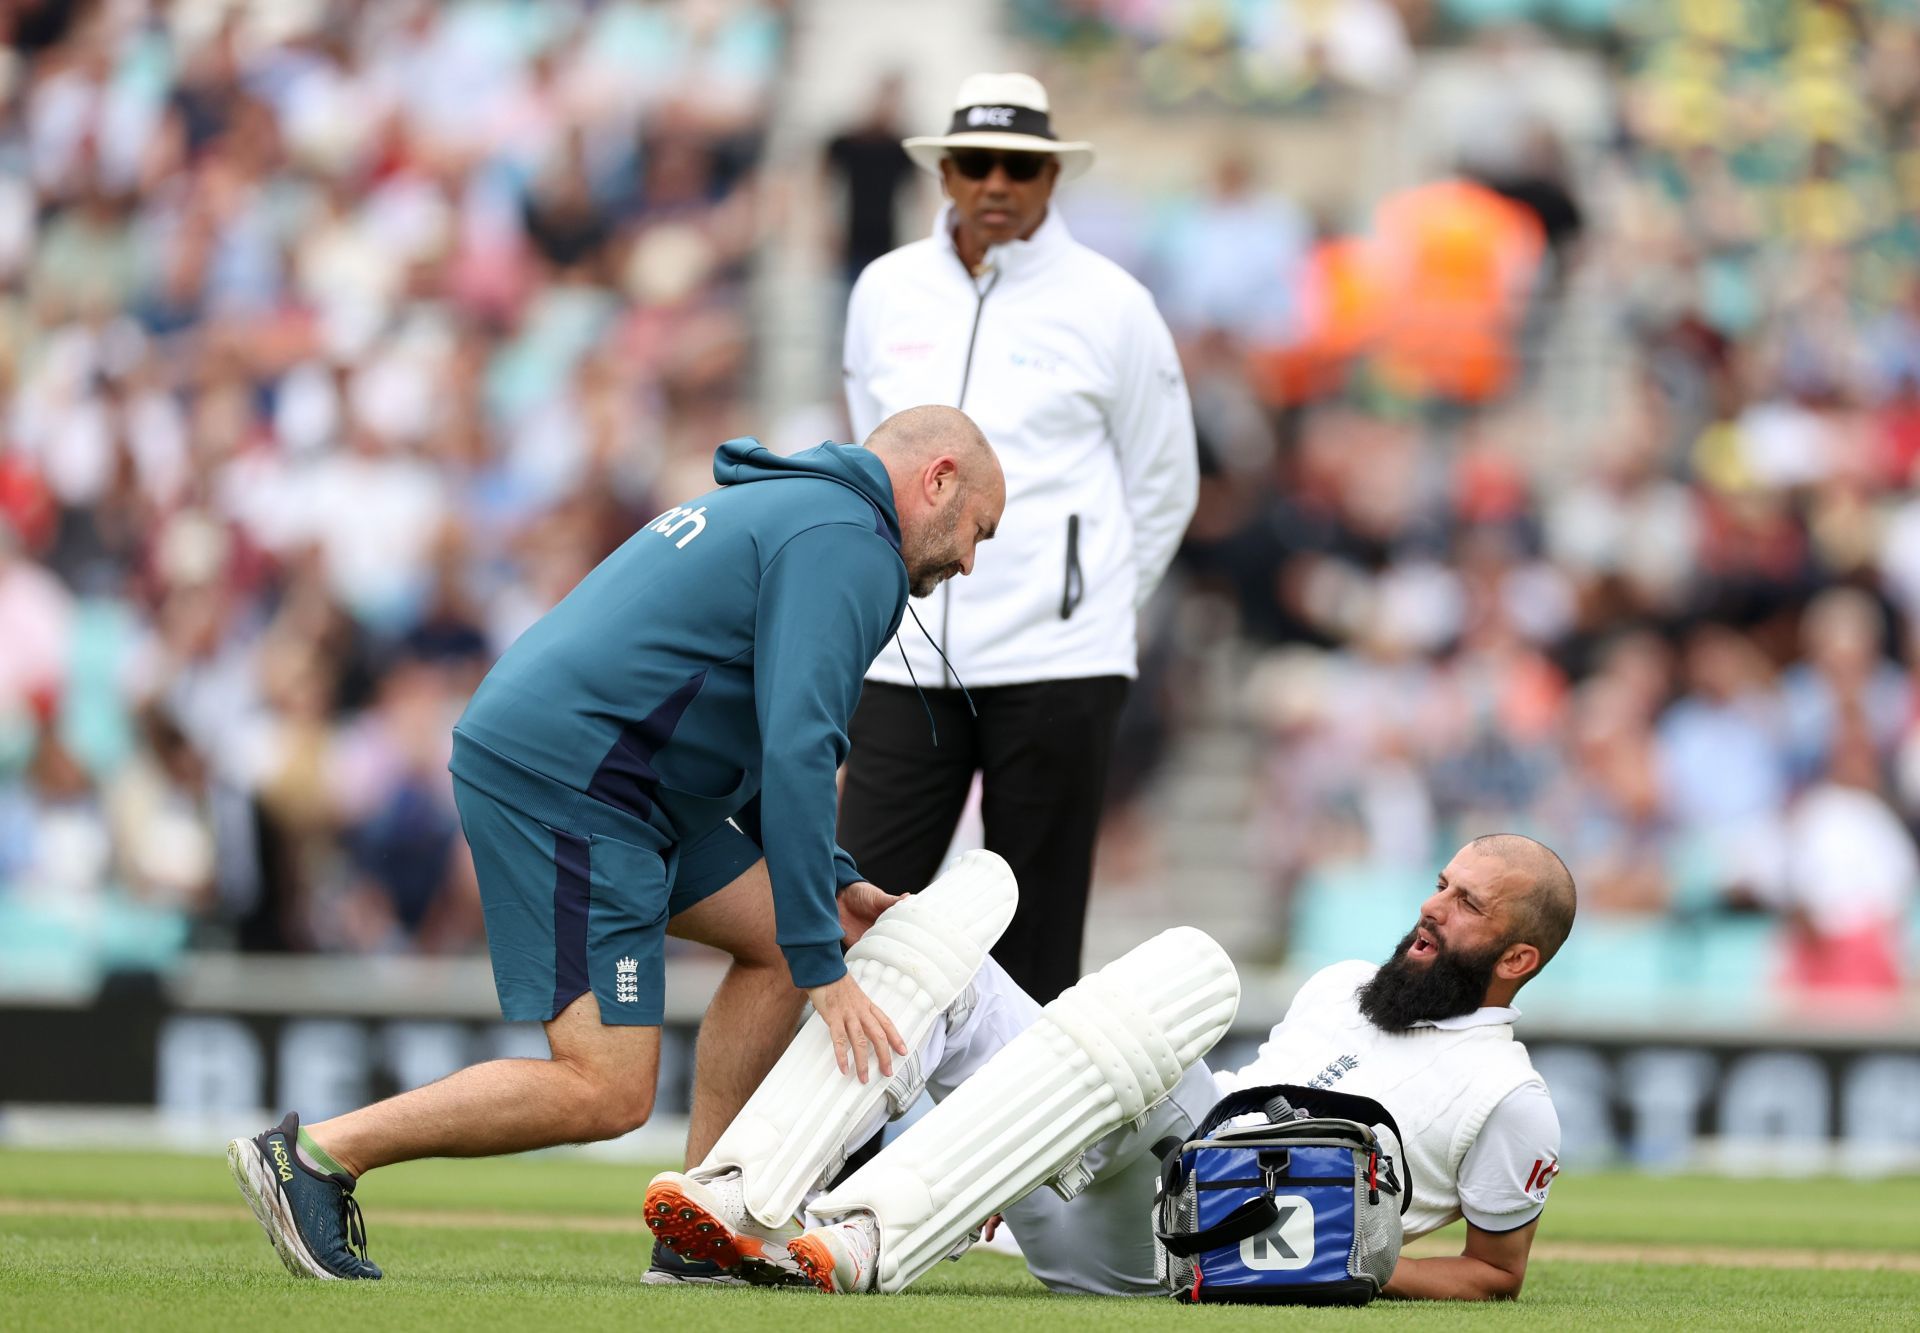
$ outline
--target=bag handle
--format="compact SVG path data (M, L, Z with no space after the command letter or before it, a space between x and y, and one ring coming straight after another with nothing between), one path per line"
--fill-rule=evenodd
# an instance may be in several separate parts
M1215 1105L1193 1133L1194 1139L1203 1139L1230 1119L1253 1112L1263 1112L1275 1096L1284 1096L1288 1102L1313 1114L1352 1120L1364 1125L1383 1124L1391 1131L1401 1151L1404 1181L1399 1210L1403 1216L1410 1207L1413 1186L1412 1169L1405 1140L1391 1113L1373 1098L1298 1085L1276 1084L1250 1088L1230 1094Z
M1168 1253L1183 1258L1211 1249L1233 1245L1267 1231L1279 1221L1279 1211L1270 1195L1263 1195L1238 1207L1212 1226L1193 1232L1169 1233L1156 1228L1155 1237Z

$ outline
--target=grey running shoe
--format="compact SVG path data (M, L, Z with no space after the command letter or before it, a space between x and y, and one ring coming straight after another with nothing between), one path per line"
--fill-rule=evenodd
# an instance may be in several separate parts
M323 1279L380 1279L381 1269L368 1260L366 1231L351 1178L343 1174L321 1175L302 1164L295 1150L299 1126L298 1115L290 1112L277 1127L251 1139L234 1139L228 1146L228 1166L250 1207L287 1269L296 1276Z

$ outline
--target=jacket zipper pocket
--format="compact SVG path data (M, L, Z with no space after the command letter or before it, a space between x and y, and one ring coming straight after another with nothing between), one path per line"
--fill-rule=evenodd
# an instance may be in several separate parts
M1063 620L1069 619L1082 599L1084 590L1083 575L1080 567L1078 549L1080 520L1078 514L1068 516L1063 594L1059 616Z

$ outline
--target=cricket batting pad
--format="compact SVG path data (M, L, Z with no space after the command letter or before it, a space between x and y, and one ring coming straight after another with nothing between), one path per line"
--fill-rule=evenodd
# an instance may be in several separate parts
M866 1210L876 1218L880 1234L876 1290L897 1293L950 1252L985 1220L1053 1178L1096 1141L1139 1117L1169 1095L1188 1067L1201 1058L1229 1028L1239 1001L1238 975L1224 950L1200 929L1181 927L1163 932L1069 989L1045 1007L1037 1021L992 1057L981 1069L850 1178L809 1205L810 1215L827 1220Z
M838 1070L827 1024L814 1013L693 1174L702 1179L735 1167L742 1172L747 1210L764 1225L775 1228L793 1221L805 1192L819 1185L829 1165L843 1160L848 1137L887 1093L890 1082L870 1063L868 1083ZM1014 914L1019 894L1008 862L990 851L968 852L925 889L888 908L847 954L848 970L863 992L887 1014L911 1052L916 1051L944 1012L965 989Z

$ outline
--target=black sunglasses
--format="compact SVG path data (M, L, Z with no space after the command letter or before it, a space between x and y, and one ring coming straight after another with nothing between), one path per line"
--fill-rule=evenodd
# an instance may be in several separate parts
M1040 175L1048 159L1048 154L1033 152L999 152L982 149L957 149L949 152L948 157L960 174L968 179L978 181L987 179L997 164L1003 169L1009 180L1021 183L1030 182Z

